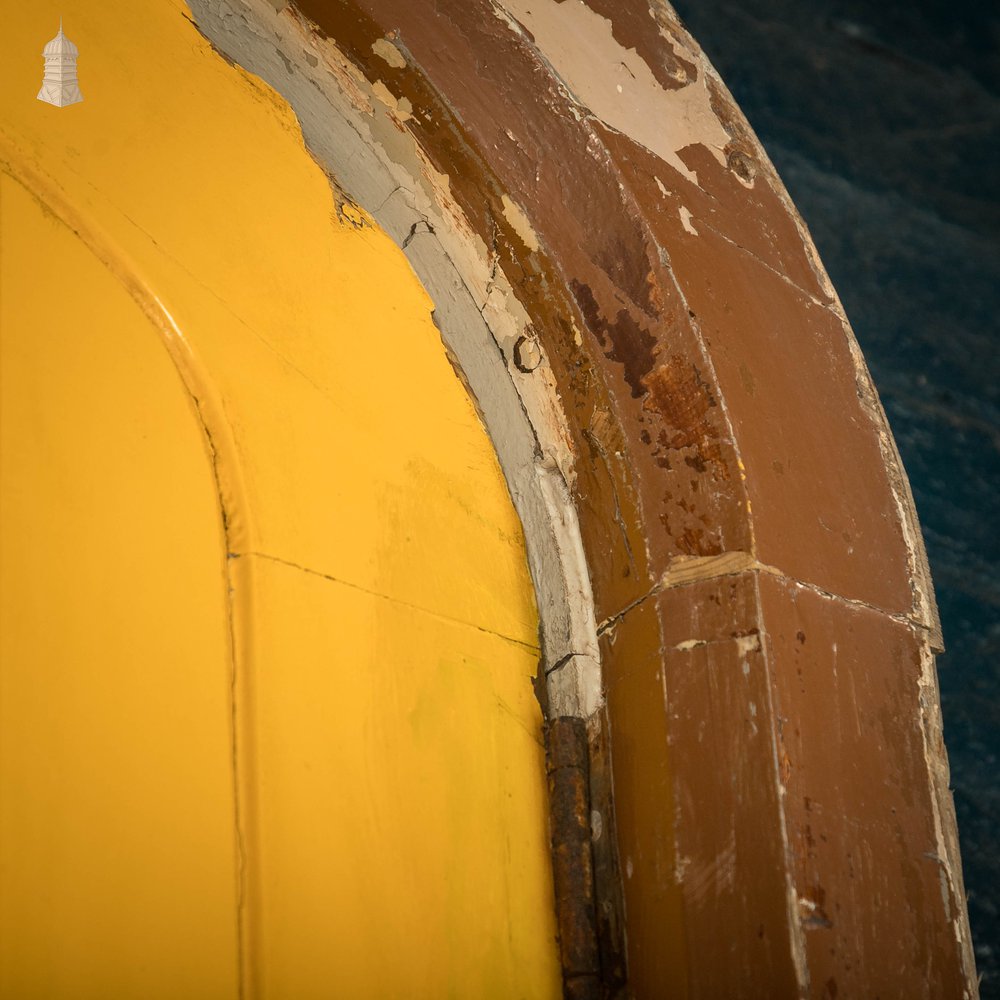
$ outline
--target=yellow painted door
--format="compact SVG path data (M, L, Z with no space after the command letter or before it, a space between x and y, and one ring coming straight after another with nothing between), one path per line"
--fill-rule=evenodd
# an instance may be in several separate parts
M363 216L340 222L327 181L303 148L293 115L269 89L219 59L172 0L95 4L79 1L17 8L0 42L0 993L4 997L556 997L559 993L539 711L530 683L537 666L537 623L519 526L489 442L430 321L430 304L395 245ZM62 110L36 101L42 51L60 16L79 51L83 103Z
M9 177L0 174L0 762L0 819L2 988L5 997L143 996L156 995L233 996L236 977L232 751L228 723L230 653L222 564L224 549L210 464L190 406L169 357L134 302L89 251Z

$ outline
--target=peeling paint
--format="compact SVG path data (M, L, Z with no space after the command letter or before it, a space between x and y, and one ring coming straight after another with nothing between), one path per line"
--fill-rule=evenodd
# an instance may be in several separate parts
M401 51L388 38L379 38L372 45L372 51L392 67L401 69L406 67L406 61Z
M367 206L379 222L402 243L415 224L433 220L433 233L409 243L406 253L435 300L435 319L469 386L495 444L523 523L542 622L544 655L551 666L572 650L585 650L589 668L578 664L552 675L553 700L564 714L592 713L602 700L592 609L587 611L589 584L572 508L563 509L551 522L553 508L567 505L565 485L554 490L543 486L556 468L564 483L575 478L563 413L546 366L522 378L515 391L502 346L510 358L515 340L526 332L527 316L504 275L489 264L485 245L471 230L452 198L447 178L430 164L420 147L391 124L379 125L375 88L329 40L320 42L291 7L280 17L262 3L254 5L254 15L279 39L295 39L318 54L318 67L303 70L302 81L283 72L267 42L256 34L243 35L211 0L192 4L203 28L224 51L285 91L299 115L306 141L358 204ZM544 446L544 460L537 464L536 441ZM528 245L534 237L530 226L522 236ZM518 206L511 201L512 216L517 219ZM471 293L478 304L463 299ZM497 365L505 376L496 378Z
M667 90L660 85L646 63L632 50L625 50L614 38L611 22L582 3L551 0L500 0L505 11L531 33L535 44L580 105L610 127L626 135L656 154L692 183L698 184L697 174L687 166L678 154L692 144L702 144L723 165L729 137L711 108L709 93L703 79L695 80L678 89Z
M699 235L697 230L692 223L692 214L685 206L680 206L678 209L682 224L686 232L696 236Z
M372 90L375 97L394 112L400 120L405 122L412 117L412 105L406 97L396 98L380 79L373 84Z
M536 252L539 250L539 242L524 211L505 194L501 198L505 216L530 251Z

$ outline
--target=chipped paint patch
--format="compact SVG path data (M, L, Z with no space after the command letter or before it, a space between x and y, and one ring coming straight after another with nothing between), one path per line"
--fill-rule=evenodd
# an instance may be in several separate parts
M684 206L679 206L678 210L683 227L688 233L695 236L699 235L698 231L692 223L692 213Z
M700 580L762 568L752 555L746 552L737 551L722 553L716 556L680 558L673 560L661 578L660 585L662 589Z
M539 243L536 235L523 209L510 199L507 194L503 194L502 203L505 217L529 250L536 253L539 249Z
M373 52L382 59L390 66L394 68L405 68L406 64L405 58L400 50L389 40L385 38L379 38L371 46Z
M688 639L674 645L673 649L680 652L686 652L696 648L712 644L718 641L735 642L738 653L741 657L745 657L748 653L759 651L760 647L759 635L755 633L750 635L736 636L731 639L716 640L706 639Z
M678 651L687 651L706 644L708 640L690 639L674 645L674 649Z
M382 103L397 115L400 120L405 121L412 117L412 103L405 97L396 98L380 79L373 84L372 89L374 96Z
M614 38L611 21L582 4L552 0L500 0L500 6L532 34L536 46L576 100L606 125L626 135L663 159L692 183L698 184L697 176L677 154L688 146L703 144L722 165L726 166L725 148L731 139L712 109L705 74L678 89L668 90L661 86L646 63L634 49L626 49Z

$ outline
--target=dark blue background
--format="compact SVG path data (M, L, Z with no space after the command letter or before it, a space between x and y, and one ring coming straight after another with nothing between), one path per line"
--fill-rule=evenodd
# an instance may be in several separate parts
M874 375L913 488L936 586L947 651L938 664L969 905L983 998L1000 998L1000 649L1000 425L1000 256L997 251L1000 221L1000 5L994 0L911 0L678 0L676 8L726 82L768 151L817 243Z

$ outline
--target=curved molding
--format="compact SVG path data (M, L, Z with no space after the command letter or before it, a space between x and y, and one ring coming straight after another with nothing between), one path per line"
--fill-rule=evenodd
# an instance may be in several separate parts
M129 255L104 232L99 224L68 201L56 183L45 175L11 139L0 130L0 169L23 188L45 212L70 231L122 286L157 333L175 368L194 409L206 446L219 499L220 514L228 552L240 552L250 547L246 496L236 446L217 391L205 368L192 349L181 328Z
M551 717L576 715L611 737L614 813L603 827L621 852L631 989L637 997L661 995L717 997L891 994L970 997L977 993L932 659L941 642L927 564L907 481L864 360L803 224L748 124L700 50L665 3L622 5L611 0L300 0L296 6L262 0L192 0L197 26L229 60L266 80L297 113L307 145L339 193L343 217L363 226L368 212L399 244L435 302L435 318L494 442L524 529L541 618Z
M236 832L238 897L241 902L238 913L237 946L242 982L255 982L255 930L253 926L254 907L241 904L258 891L258 879L251 869L255 856L255 748L250 661L251 651L250 631L255 614L252 561L240 557L252 548L249 504L238 450L215 383L169 310L129 254L104 231L98 221L78 209L48 177L0 129L0 171L22 186L44 211L74 235L124 289L157 334L178 375L204 441L212 475L226 555L222 567L228 620L229 668L231 675L232 748L234 761L234 825Z

